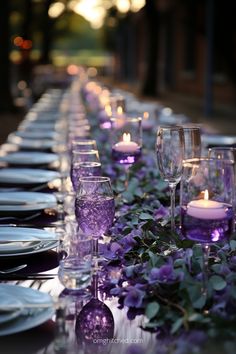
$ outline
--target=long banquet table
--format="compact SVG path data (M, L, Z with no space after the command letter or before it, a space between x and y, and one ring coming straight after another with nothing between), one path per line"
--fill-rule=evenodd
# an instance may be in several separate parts
M5 284L38 290L43 293L50 295L53 300L52 311L45 321L38 320L38 315L29 311L25 314L26 328L22 319L18 329L11 333L11 326L7 321L7 329L4 333L4 323L0 323L0 347L2 353L91 353L95 351L103 353L180 353L203 352L202 346L207 342L205 328L209 322L206 310L199 304L186 315L187 309L169 297L170 292L175 293L175 281L162 287L162 292L153 293L151 274L139 277L145 273L142 267L148 262L161 268L164 264L163 259L157 257L159 252L177 267L182 267L181 259L189 262L192 255L190 249L197 254L200 250L195 246L184 245L174 238L179 249L175 259L168 258L172 251L173 239L166 226L169 222L167 186L160 178L156 167L154 150L157 119L143 125L143 155L140 161L130 168L128 187L124 183L127 176L122 166L115 166L111 159L109 140L109 130L104 123L104 111L98 114L98 100L97 91L91 91L91 85L85 90L79 78L75 78L67 90L49 89L30 110L16 132L10 134L6 143L1 146L0 153L1 171L6 171L0 179L0 198L8 200L0 203L10 206L8 210L0 209L0 235L4 236L2 230L23 228L43 230L55 235L67 218L58 205L57 195L63 180L69 190L70 151L66 133L68 121L73 121L79 117L87 120L79 131L82 138L96 138L102 163L103 174L111 177L116 197L116 218L114 224L107 237L112 242L101 246L107 259L101 272L93 277L93 282L86 296L78 291L71 291L65 288L58 279L58 272L60 244L56 243L53 248L44 246L42 252L28 252L6 256L2 252L0 259L0 270L25 264L24 269L8 274L0 274L1 285ZM15 198L20 191L50 194L51 198L42 209L25 213L21 210L22 206L19 200L16 209L13 208L14 199L9 201L9 193L15 193ZM230 245L230 263L224 265L231 274L231 280L225 280L228 275L227 270L216 270L219 282L213 284L213 290L224 291L226 281L235 283L235 265L233 257L236 246L233 239ZM229 336L220 348L220 352L232 353L234 347L233 325ZM208 336L215 353L219 352L214 343L214 327ZM26 175L31 173L27 183L22 183L21 174L24 168ZM200 296L194 281L191 287L196 297ZM173 312L173 307L184 314L180 317ZM94 300L94 288L99 289ZM51 175L45 175L44 170L50 171ZM232 303L231 310L233 313L236 307ZM135 104L129 96L130 106ZM69 134L69 140L73 135L73 129ZM224 257L218 249L218 257ZM17 289L11 292L17 297ZM84 309L90 309L89 317ZM5 297L3 290L0 299ZM234 300L236 295L232 290ZM216 301L220 308L221 303Z

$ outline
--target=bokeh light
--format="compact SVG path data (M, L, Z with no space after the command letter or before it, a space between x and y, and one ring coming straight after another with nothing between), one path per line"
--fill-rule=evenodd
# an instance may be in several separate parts
M56 2L51 4L48 11L48 15L52 18L56 18L61 15L65 8L65 4L61 2Z

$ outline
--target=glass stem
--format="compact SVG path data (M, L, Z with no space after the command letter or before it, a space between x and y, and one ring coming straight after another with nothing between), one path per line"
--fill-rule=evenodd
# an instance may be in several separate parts
M98 273L96 270L95 273L93 276L92 289L93 296L96 300L98 297Z
M125 164L124 166L125 170L125 184L124 182L125 186L125 190L127 190L128 186L129 178L130 166L129 164Z
M206 296L207 296L208 286L208 267L209 259L210 249L210 245L206 243L207 244L202 244L203 261L202 270L202 294Z
M98 257L99 259L99 254L98 249L99 245L98 238L94 238L92 241L92 246L93 248L92 253L93 251L92 257L93 259L94 269L96 272L99 268L99 263L98 265L99 260Z
M175 196L176 184L170 184L169 186L170 192L170 196L171 206L170 204L171 212L171 231L174 232L175 230Z
M93 257L96 258L98 257L98 240L99 239L95 238L93 240Z

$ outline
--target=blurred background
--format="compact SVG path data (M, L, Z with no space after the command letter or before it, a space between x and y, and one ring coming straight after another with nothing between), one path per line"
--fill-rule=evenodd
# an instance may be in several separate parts
M86 66L89 70L90 77L96 77L108 85L129 90L143 99L157 101L172 108L177 113L186 114L193 121L200 123L207 122L223 134L236 134L236 24L235 20L236 0L221 1L217 0L47 0L9 0L0 2L0 120L1 124L0 141L4 140L8 133L13 130L33 103L37 100L48 87L65 87L69 84L71 75L78 74L79 66Z

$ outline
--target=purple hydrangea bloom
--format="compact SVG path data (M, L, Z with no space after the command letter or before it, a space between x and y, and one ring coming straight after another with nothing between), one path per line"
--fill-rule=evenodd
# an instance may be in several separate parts
M127 294L124 300L124 305L128 307L140 308L142 305L143 299L145 295L145 292L141 290L134 286L130 286L126 288Z

